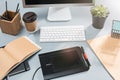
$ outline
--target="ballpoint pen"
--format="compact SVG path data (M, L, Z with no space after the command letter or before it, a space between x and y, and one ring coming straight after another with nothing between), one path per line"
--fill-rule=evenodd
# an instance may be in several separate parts
M3 80L9 80L9 76L8 75L5 77L4 78Z
M17 4L16 13L18 11L19 3Z
M9 19L5 17L0 15L0 19L9 20Z
M89 61L88 62L88 57L86 53L84 51L83 47L81 47L82 52L84 57L86 61L89 66L91 65Z
M16 8L15 15L19 12L20 9L18 9L19 7L19 3L18 3Z
M6 80L9 80L9 76L6 76Z
M7 0L5 3L6 7L6 11L5 16L7 18L9 18L7 6Z

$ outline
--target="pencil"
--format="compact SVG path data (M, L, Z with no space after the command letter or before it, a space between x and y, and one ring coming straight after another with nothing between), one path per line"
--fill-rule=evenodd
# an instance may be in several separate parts
M7 1L5 2L6 8L6 13L5 15L8 19L8 14L7 5Z
M19 5L19 3L18 3L16 8L16 12L17 12Z
M19 7L19 3L18 3L16 8L15 15L19 12L20 9L18 9Z
M0 18L5 20L9 20L9 19L5 17L0 15Z

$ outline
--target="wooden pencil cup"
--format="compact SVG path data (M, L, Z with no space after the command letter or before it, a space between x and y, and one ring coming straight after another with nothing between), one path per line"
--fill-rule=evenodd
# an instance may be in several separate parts
M3 33L5 33L13 35L17 35L20 31L22 27L21 23L22 25L21 20L20 13L16 13L12 11L8 11L7 14L8 14L9 20L0 19L0 27ZM7 15L6 14L6 12L4 12L3 16Z

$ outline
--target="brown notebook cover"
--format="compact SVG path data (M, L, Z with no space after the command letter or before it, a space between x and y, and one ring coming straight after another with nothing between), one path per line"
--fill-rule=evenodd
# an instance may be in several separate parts
M0 80L1 80L12 70L18 65L29 57L33 55L35 53L41 49L41 48L28 38L24 36L19 38L15 40L14 40L6 45L4 48L0 48Z
M100 37L90 40L87 41L89 45L90 45L94 52L103 64L105 67L109 72L115 79L115 80L119 80L120 78L120 39L113 38L109 35L105 35L105 36Z

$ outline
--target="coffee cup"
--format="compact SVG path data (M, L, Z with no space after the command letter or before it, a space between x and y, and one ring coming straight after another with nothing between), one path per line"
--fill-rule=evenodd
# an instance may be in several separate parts
M35 32L37 29L37 20L36 22L37 18L37 15L33 12L28 12L23 15L23 20L25 24L26 30L29 32Z

